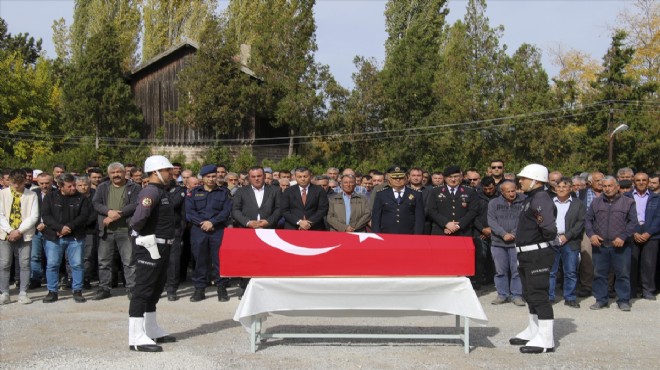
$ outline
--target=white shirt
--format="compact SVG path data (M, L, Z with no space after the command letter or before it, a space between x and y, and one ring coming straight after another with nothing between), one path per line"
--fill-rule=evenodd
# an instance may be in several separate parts
M263 186L259 189L258 189L253 186L252 185L252 189L254 192L258 207L260 208L262 204L265 191L265 186Z
M562 202L555 196L553 199L555 205L557 209L556 223L557 229L557 234L565 234L566 229L565 218L567 212L569 208L572 201L571 195L566 201Z

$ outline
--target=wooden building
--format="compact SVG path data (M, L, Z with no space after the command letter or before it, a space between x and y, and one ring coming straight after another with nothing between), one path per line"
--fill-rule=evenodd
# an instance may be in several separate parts
M254 140L288 136L286 127L273 128L266 119L255 116L247 119L241 130L229 136L219 135L209 128L199 127L195 128L180 124L168 117L178 109L181 97L176 85L179 73L190 63L199 47L197 43L188 40L174 46L152 58L133 70L129 78L136 104L142 111L144 122L141 131L141 137L148 140L157 140L162 144L158 147L158 151L180 152L186 154L188 161L202 156L207 148L216 145L215 140L233 139L230 151L236 153L240 147L248 147L259 161L266 158L277 161L286 156L288 151L288 140ZM254 77L254 73L242 63L241 70Z

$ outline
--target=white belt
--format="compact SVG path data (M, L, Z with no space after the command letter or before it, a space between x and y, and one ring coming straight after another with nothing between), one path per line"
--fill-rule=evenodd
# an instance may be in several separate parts
M519 253L520 252L526 252L535 250L542 249L549 247L549 244L546 242L542 242L544 243L540 243L523 246L515 246Z
M157 244L161 244L172 245L174 243L174 239L169 239L155 238Z

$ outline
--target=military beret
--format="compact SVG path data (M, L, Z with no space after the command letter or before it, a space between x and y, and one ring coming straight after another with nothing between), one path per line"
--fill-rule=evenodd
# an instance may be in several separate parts
M452 175L452 174L461 173L461 170L459 166L453 165L455 166L450 166L444 169L443 174L445 177Z
M216 171L216 165L210 164L202 167L199 174L201 175L199 176L204 176L211 173L215 173Z

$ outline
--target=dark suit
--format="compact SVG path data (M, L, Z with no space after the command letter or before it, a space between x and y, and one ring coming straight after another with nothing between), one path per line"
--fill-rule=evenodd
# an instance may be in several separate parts
M301 190L298 185L292 186L284 191L281 196L280 203L281 214L285 220L284 229L299 229L298 222L303 219L312 223L311 230L325 230L324 218L327 214L329 206L327 193L319 186L311 184L308 187L305 206L302 202Z
M564 218L565 227L563 235L568 241L560 247L553 247L555 250L555 258L550 272L549 293L549 299L553 301L555 297L556 277L559 267L559 261L562 260L564 281L563 288L563 296L566 301L576 301L577 274L579 261L579 254L585 226L586 208L584 202L577 198L571 196L571 201ZM553 200L556 207L559 204Z
M258 206L255 193L251 185L239 188L233 198L232 216L237 223L242 227L247 227L247 223L251 220L266 220L268 223L268 228L275 228L280 215L280 192L278 188L265 185L263 186L264 192L263 199L260 207Z
M424 229L424 223L425 217L423 201L423 197L421 192L404 187L401 202L396 201L393 189L389 185L380 190L373 196L374 200L372 215L372 232L377 233L414 234L422 234Z
M456 195L451 195L448 186L443 186L433 189L428 199L427 210L428 215L433 221L431 232L432 235L444 235L445 224L454 221L459 223L460 229L451 235L462 236L473 236L473 223L478 214L478 204L476 192L471 188L460 185L456 187Z
M660 235L660 196L649 191L649 195L644 213L645 217L644 225L637 222L635 232L640 234L649 233L651 237L644 243L637 243L632 237L631 276L630 274L631 286L631 297L637 296L638 284L641 280L643 298L652 297L656 289L655 278ZM625 192L624 196L634 199L633 191Z

